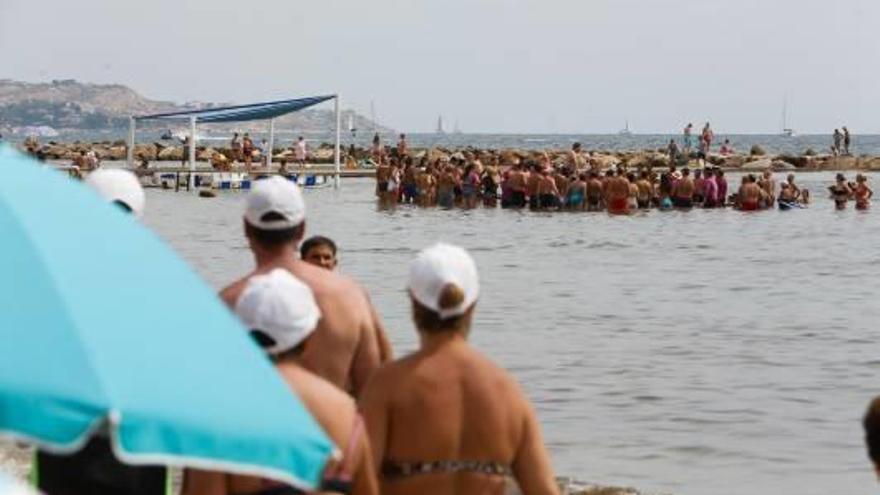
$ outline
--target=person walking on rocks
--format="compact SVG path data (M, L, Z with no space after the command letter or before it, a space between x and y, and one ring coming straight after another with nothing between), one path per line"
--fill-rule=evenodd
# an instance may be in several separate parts
M295 145L294 153L296 161L301 167L305 166L308 156L308 152L307 145L303 137L304 136L299 136L297 141Z
M851 139L850 133L847 127L843 125L843 143L844 149L843 153L846 157L851 155L850 151Z
M706 156L707 158L710 151L712 142L714 138L714 134L710 127L710 123L706 122L701 134L701 151L705 160Z
M835 129L833 134L832 155L837 156L841 155L842 148L843 134L838 130L840 129Z
M683 151L686 158L689 158L692 147L693 141L692 143L693 136L692 138L693 124L689 122L684 129L683 136Z

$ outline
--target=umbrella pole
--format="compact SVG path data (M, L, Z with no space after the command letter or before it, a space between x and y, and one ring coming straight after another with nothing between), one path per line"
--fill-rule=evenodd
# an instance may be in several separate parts
M339 190L341 181L340 178L341 173L340 152L340 141L341 137L340 132L340 98L339 94L335 94L335 110L336 124L335 147L334 155L335 165L335 188Z
M131 169L134 165L134 156L135 134L135 130L136 122L133 116L130 116L129 129L128 143L127 156L127 164Z
M266 164L267 172L271 170L272 160L274 145L274 125L275 121L274 118L269 120L269 132L268 149L263 151L266 153Z
M196 145L195 147L196 135L196 116L190 116L190 140L189 147L190 171L188 185L195 189L195 185L194 181L196 168L195 153Z

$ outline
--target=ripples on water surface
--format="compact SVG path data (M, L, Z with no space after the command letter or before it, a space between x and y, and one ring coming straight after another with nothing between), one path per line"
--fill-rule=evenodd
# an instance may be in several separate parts
M409 261L418 250L439 239L469 247L479 265L482 289L472 341L516 376L535 402L558 473L592 481L634 486L649 491L701 494L760 493L868 493L876 487L864 450L859 419L870 397L880 392L876 385L880 362L872 334L879 311L874 299L880 292L880 206L872 212L836 212L819 191L832 181L832 173L804 174L799 180L813 191L817 201L809 210L742 213L731 211L651 212L615 218L604 214L535 213L500 210L446 211L401 207L393 212L377 212L372 199L372 181L345 181L342 191L308 191L309 234L325 234L339 241L343 271L367 286L388 327L398 356L418 345L410 323L404 286ZM252 268L252 261L241 233L242 196L231 192L210 200L183 193L149 191L146 222L173 245L216 289Z

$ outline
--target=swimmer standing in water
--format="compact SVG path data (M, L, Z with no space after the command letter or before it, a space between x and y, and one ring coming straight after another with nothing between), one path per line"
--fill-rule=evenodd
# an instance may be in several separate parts
M870 200L873 195L873 191L867 184L867 177L862 174L858 174L856 178L856 186L853 192L853 195L855 199L855 208L858 210L867 210L870 206Z
M690 169L686 167L681 170L681 178L673 185L672 198L673 205L677 208L689 209L693 207L693 197L695 189L695 185L693 180L690 176Z
M759 209L759 205L762 194L760 187L757 185L755 177L751 175L743 176L742 183L737 196L739 207L741 211L756 211Z
M635 184L638 190L637 199L637 205L638 209L649 209L654 195L654 188L649 178L649 171L643 170Z
M608 176L605 186L606 190L606 196L608 208L608 213L613 214L629 214L629 202L630 190L629 183L621 171Z
M838 173L836 177L836 183L828 188L837 210L842 210L846 209L847 202L852 195L852 191L846 181L845 177L842 173Z

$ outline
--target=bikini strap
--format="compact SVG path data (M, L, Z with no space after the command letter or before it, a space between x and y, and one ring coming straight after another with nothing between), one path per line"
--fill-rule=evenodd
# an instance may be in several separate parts
M332 477L337 479L349 481L353 478L353 473L356 467L352 464L364 429L364 422L362 417L359 413L355 413L355 418L347 448L345 450L341 461Z

